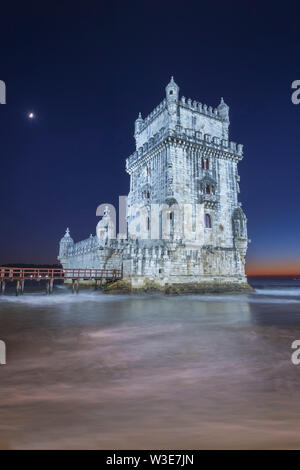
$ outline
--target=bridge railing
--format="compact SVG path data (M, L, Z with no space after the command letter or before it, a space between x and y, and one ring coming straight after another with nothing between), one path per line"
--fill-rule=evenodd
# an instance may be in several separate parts
M49 268L26 268L4 267L0 267L0 280L24 279L28 279L28 280L32 279L36 280L41 279L49 279L53 278L58 279L63 279L63 270L59 268L55 269Z
M0 281L13 280L22 280L26 279L39 280L46 280L53 279L57 280L72 279L80 279L84 280L95 279L119 279L122 277L122 273L120 269L92 269L94 268L87 269L83 268L73 269L49 268L26 268L4 267L0 267Z

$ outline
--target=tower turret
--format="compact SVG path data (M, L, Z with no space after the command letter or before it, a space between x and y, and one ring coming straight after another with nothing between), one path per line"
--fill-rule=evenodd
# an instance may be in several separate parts
M69 248L73 246L74 244L74 242L70 235L69 227L68 229L67 227L65 235L63 237L60 241L59 248L59 254L58 259L60 260L66 256Z
M105 207L102 219L99 221L96 227L96 234L98 238L102 244L107 244L108 240L115 238L116 234L115 233L115 222L110 215L110 210L108 206L105 206Z
M179 93L179 89L178 85L174 82L173 75L168 85L166 87L166 93L167 107L170 119L169 123L169 127L175 129L176 123L177 108L178 104Z
M221 101L217 108L218 109L218 113L224 120L229 122L229 107L224 101L222 96Z
M140 132L142 124L143 124L143 120L140 112L139 115L135 122L135 135L139 132Z
M230 124L229 117L229 107L224 101L222 96L219 106L217 108L219 116L223 119L222 128L223 137L224 139L228 139L229 125Z
M166 87L165 89L166 91L166 98L168 102L177 101L179 96L179 87L175 82L173 76L172 76L170 81Z
M246 255L248 243L247 230L247 219L243 211L240 206L234 210L232 221L233 225L233 230L234 244L236 248L237 252L239 256L239 266L241 274L245 273L244 272L245 257Z

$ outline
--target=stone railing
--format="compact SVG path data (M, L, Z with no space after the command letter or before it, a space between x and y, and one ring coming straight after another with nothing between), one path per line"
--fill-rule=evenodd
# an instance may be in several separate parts
M222 150L228 153L242 157L243 153L243 145L213 136L209 134L204 134L201 132L186 128L182 128L182 126L176 126L176 130L163 128L155 134L141 147L126 159L126 169L128 169L138 160L147 154L151 150L166 139L166 138L171 137L193 143L198 143L208 147Z
M209 207L213 207L217 202L217 195L215 194L204 194L200 196L200 202L205 204L205 206Z
M67 252L68 256L72 256L86 253L91 252L100 247L100 242L97 236L92 236L92 234L89 238L78 242L69 247L68 248Z

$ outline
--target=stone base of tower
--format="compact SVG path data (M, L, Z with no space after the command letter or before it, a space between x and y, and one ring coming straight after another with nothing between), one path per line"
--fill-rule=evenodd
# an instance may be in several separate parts
M243 292L252 290L248 283L244 271L244 261L245 251L242 246L223 247L203 246L189 248L179 240L175 241L157 240L111 240L104 246L99 246L92 238L75 245L73 249L62 257L60 259L64 269L75 269L79 268L96 269L121 269L123 274L123 280L103 286L103 291L108 293L147 292L161 292L173 294L235 292ZM82 280L79 284L84 284L89 282Z
M248 283L246 278L240 279L233 278L219 279L175 279L170 282L170 280L157 279L151 280L140 277L136 277L129 280L123 280L110 284L103 288L103 292L110 294L135 293L152 293L159 292L167 294L202 294L225 293L251 292L253 289Z

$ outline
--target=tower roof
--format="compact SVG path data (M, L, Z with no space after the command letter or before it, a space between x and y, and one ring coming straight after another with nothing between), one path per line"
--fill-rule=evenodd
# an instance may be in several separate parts
M223 97L221 97L221 100L219 106L218 104L218 108L229 108L229 107L224 101Z
M173 76L172 76L170 81L166 87L165 89L166 93L167 100L173 101L178 99L179 91L179 87L175 82Z
M175 89L179 90L179 87L174 80L174 78L172 75L170 81L167 85L166 88L166 90L170 88L177 88Z
M223 97L221 97L221 99L220 103L217 108L220 116L225 120L229 122L229 107L224 101Z
M61 241L66 242L72 242L72 243L74 242L70 235L70 233L69 228L67 228L65 233L62 239L61 240Z

